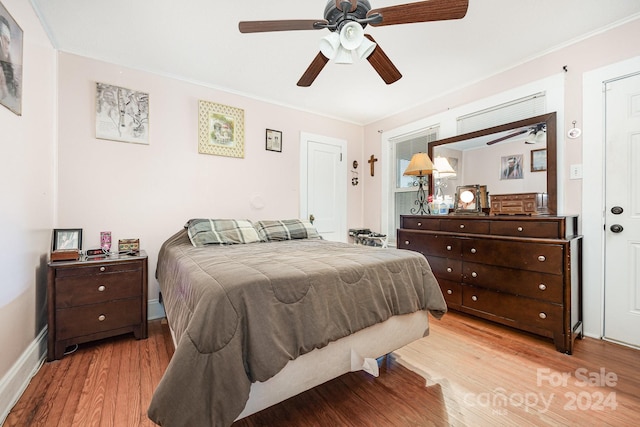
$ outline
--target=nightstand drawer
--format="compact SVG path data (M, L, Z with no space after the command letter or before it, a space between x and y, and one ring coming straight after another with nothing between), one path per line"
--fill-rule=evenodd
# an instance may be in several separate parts
M140 309L141 303L141 298L129 298L131 299L120 300L65 309L56 310L57 321L56 324L56 333L57 339L62 340L130 326L136 325L142 322Z
M93 265L71 268L58 268L55 275L56 279L75 276L90 276L131 271L140 271L142 268L139 262L134 261L124 262L121 261L116 263L108 263Z
M117 273L90 275L70 275L66 277L56 279L56 285L57 291L55 305L57 309L96 303L112 300L141 296L142 290L140 285L142 280L142 270L128 271Z

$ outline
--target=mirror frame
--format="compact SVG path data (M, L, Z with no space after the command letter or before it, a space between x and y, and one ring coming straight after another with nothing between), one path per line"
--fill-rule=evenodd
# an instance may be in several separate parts
M547 134L547 181L548 211L549 215L557 215L557 116L556 112L553 112L513 122L488 128L452 137L434 141L428 144L428 154L430 159L433 159L433 151L435 147L443 145L486 136L493 134L535 125L543 122L546 124ZM429 194L434 194L434 180L429 178Z

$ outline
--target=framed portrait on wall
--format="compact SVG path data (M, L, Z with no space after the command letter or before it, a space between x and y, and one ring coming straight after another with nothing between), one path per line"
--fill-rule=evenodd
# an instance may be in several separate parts
M523 179L523 154L514 154L516 155L503 156L501 159L501 172L500 179L502 180Z
M547 149L540 149L536 150L531 150L531 172L539 172L547 170Z
M200 100L198 114L199 114L198 125L198 152L202 154L209 154L221 156L244 158L244 110L233 107L206 101Z
M23 42L23 31L1 2L0 5L0 104L20 116L22 111L22 98Z
M282 132L280 131L270 129L266 129L266 150L271 151L282 152Z

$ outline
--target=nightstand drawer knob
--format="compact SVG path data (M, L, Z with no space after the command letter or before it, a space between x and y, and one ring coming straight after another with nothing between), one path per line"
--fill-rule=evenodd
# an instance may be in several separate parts
M107 288L103 285L101 285L98 287L98 291L100 292L104 292L106 289Z
M101 267L100 268L100 272L104 272L106 269L107 268L103 266Z
M450 289L448 289L447 292L448 295L450 295L454 292Z
M464 224L460 224L459 227L460 229L464 229L465 227L465 225Z
M538 288L543 291L547 289L547 286L544 284L542 283L538 285Z
M474 248L473 248L469 251L473 254L474 254L478 251Z
M420 223L419 221L417 224L418 227L421 227L422 225L421 221Z
M405 239L405 243L404 241L405 245L409 245L410 243L410 241L406 240Z
M106 319L106 316L102 314L98 316L98 320L102 322L103 321Z
M447 270L448 273L452 273L453 269L450 267L448 267Z
M451 245L447 245L446 248L447 251L451 251L452 250L452 246Z
M546 313L542 312L541 313L540 311L539 316L542 319L546 319L547 317Z
M546 257L542 255L538 256L538 261L542 262L546 261Z
M523 231L523 227L519 226L521 227L517 227L517 231L519 232L522 232Z
M479 298L475 295L474 295L471 297L472 301L477 301L478 299Z
M472 272L471 276L475 278L479 277L477 276L479 275L475 272Z

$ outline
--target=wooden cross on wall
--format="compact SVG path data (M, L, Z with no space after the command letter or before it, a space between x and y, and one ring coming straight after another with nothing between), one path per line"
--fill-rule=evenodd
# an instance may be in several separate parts
M374 168L375 162L379 161L377 160L379 159L375 158L373 153L368 161L368 162L370 165L370 173L373 178L374 174Z

